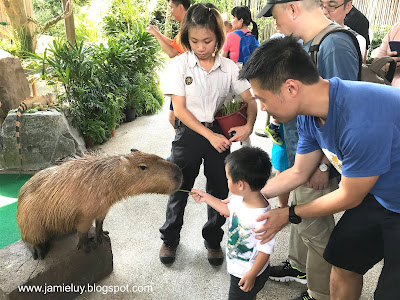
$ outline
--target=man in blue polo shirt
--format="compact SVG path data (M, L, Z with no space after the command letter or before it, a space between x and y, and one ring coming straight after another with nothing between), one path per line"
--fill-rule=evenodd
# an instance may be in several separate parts
M307 284L308 290L294 300L330 300L329 282L331 269L331 265L324 260L323 253L335 224L333 215L327 215L314 220L306 220L300 224L291 224L288 259L284 264L271 267L270 279L278 281L294 281ZM272 15L275 20L277 29L284 34L294 36L303 40L305 50L309 51L313 39L321 32L333 23L323 14L324 4L318 0L269 0L257 17L263 16L267 17ZM329 35L321 42L317 56L317 66L320 76L326 79L334 77L350 80L357 80L359 69L358 53L353 41L346 33L337 32ZM307 183L296 188L292 193L292 204L302 204L307 203L338 188L340 176L331 165L327 158L323 157L320 163L315 169L313 175ZM293 165L297 147L298 135L296 124L296 117L283 123L286 146L289 162L289 167ZM332 6L328 10L333 11Z
M400 96L397 88L364 82L343 81L337 77L327 80L320 78L318 71L309 56L293 37L289 37L269 41L260 46L254 53L241 72L239 77L249 79L255 95L261 102L261 109L267 111L283 124L297 116L299 139L296 157L294 166L268 181L262 192L269 198L285 193L308 181L322 157L327 157L336 170L342 174L341 187L308 203L273 210L263 215L260 219L268 219L264 226L256 230L263 242L270 240L288 222L299 224L305 219L316 218L346 210L331 235L323 257L333 265L330 280L330 299L359 299L362 289L363 275L378 262L384 258L384 265L375 294L375 299L397 299L400 292L400 188Z

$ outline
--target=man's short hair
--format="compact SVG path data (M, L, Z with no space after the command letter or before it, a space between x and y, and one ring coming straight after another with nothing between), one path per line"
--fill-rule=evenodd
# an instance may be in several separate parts
M182 4L186 11L188 10L191 4L191 0L169 0L169 2L171 2L175 4L175 6L179 6L177 5Z
M292 35L279 38L271 39L265 42L255 50L239 74L239 79L248 79L246 80L256 79L261 88L269 91L273 93L278 93L282 85L286 80L291 79L297 80L308 85L317 83L319 79L319 74L317 68L308 53L304 50L302 45Z
M271 163L268 154L263 150L257 147L243 147L231 153L225 158L225 163L228 167L228 172L231 177L233 182L236 183L241 180L242 180L248 183L252 191L258 191L262 189L265 185L270 175L271 169Z

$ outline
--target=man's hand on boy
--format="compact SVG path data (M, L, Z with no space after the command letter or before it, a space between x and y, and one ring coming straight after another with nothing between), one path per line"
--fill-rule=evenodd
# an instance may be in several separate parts
M225 199L220 201L225 204L229 204L230 200L230 198ZM226 215L220 213L220 215L225 217L226 218L230 217Z
M244 274L244 275L239 282L239 286L241 290L245 291L243 292L247 292L251 291L254 286L256 277L252 275L248 272Z
M255 221L259 222L267 220L263 225L253 231L256 233L263 233L256 236L256 240L257 239L261 240L261 244L264 244L271 240L288 222L289 211L288 207L283 208L277 208L260 215Z

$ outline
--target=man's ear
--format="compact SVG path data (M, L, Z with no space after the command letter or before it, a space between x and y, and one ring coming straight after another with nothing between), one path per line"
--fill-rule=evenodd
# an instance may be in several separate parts
M293 79L287 79L283 85L284 92L285 91L292 97L296 96L299 91L300 86L298 81L297 81Z
M352 8L352 1L348 1L350 2L346 3L344 10L345 9L346 16L348 13L349 13Z
M287 9L289 9L291 17L293 20L297 19L299 15L299 7L297 2L289 2L288 5Z

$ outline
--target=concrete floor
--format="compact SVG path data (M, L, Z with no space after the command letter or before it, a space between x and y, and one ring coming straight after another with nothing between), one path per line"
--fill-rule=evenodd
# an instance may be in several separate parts
M168 197L164 195L141 195L118 203L111 209L104 223L104 229L110 231L114 260L114 270L112 274L97 284L96 292L82 294L78 299L172 299L176 300L219 299L227 299L229 280L225 262L220 268L213 267L208 263L201 233L201 229L206 219L206 207L204 203L197 204L190 198L186 209L185 220L181 235L181 242L178 248L176 262L170 267L164 266L159 260L158 255L161 244L160 234L158 228L165 222L165 210ZM145 152L153 153L165 158L169 156L174 133L167 119L169 103L166 103L163 110L159 114L150 116L143 116L130 123L124 123L116 131L116 136L104 144L95 148L110 154L126 154L132 147ZM299 296L307 287L297 283L279 283L272 281L267 281L265 288L259 294L258 299L293 299ZM286 259L289 236L288 226L277 235L275 252L271 257L272 266L278 264ZM364 288L361 299L372 299L382 264L378 265L365 275ZM253 134L251 138L253 145L258 146L271 153L272 143L270 139L259 137ZM266 113L259 111L255 128L262 128L265 123ZM201 189L205 189L205 178L201 170L194 187ZM272 199L272 206L276 208L276 199ZM119 288L120 292L114 292L115 287ZM238 145L234 145L232 149L237 149ZM226 236L222 244L226 245ZM130 292L124 291L128 287Z

